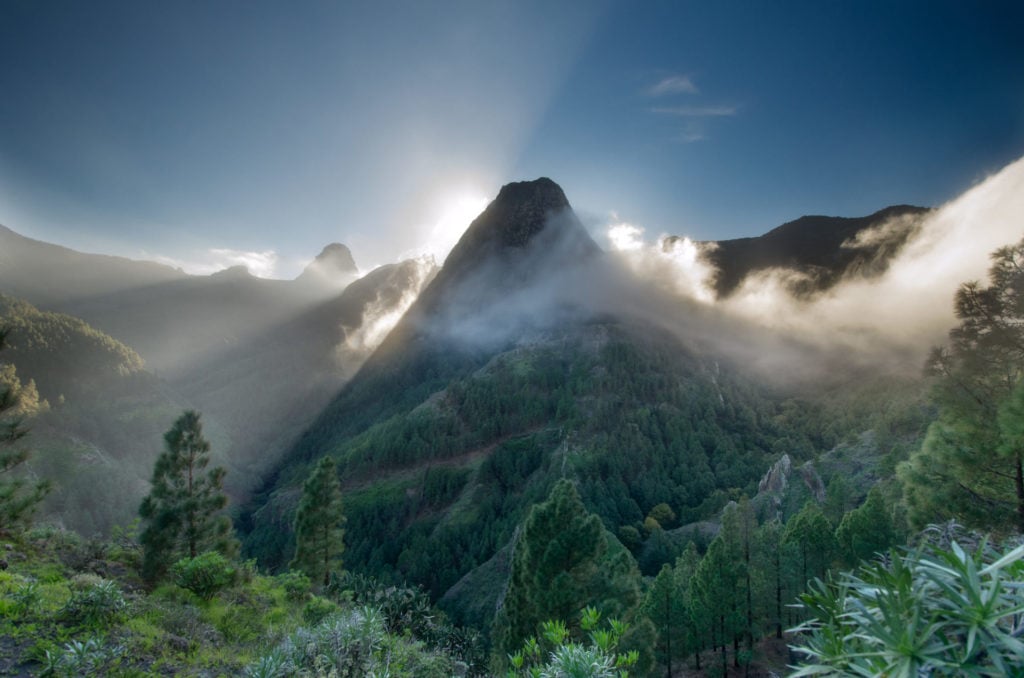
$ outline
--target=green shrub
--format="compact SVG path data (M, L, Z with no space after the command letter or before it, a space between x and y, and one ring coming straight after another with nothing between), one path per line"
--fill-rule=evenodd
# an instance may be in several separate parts
M120 646L107 646L99 639L94 638L83 641L72 640L59 650L44 650L40 675L45 676L59 676L63 677L105 675L112 664L116 663L124 652L124 648Z
M590 643L586 645L570 641L570 634L564 622L556 620L543 623L541 638L531 637L524 643L523 647L508 657L510 678L528 677L551 678L617 678L628 673L629 669L637 663L639 656L637 651L617 652L619 641L629 629L629 625L610 618L605 628L601 628L601 614L596 609L588 607L581 613L580 628L590 634Z
M1020 591L1024 584L1024 545L1001 554L984 543L968 551L954 541L946 548L926 545L905 554L894 554L886 561L862 565L858 571L841 574L836 581L814 581L801 600L811 619L796 629L806 635L793 649L807 659L791 676L826 675L887 675L898 676L951 675L992 676L1018 675L1024 660L1024 644L1019 639L1024 611Z
M33 581L28 581L13 592L12 596L13 602L13 611L20 617L24 617L38 609L42 601L42 596L37 582Z
M220 591L235 583L237 579L237 570L224 556L217 552L210 551L193 558L186 558L178 561L172 566L171 573L174 583L192 592L204 600L209 600Z
M114 582L90 575L82 575L73 580L74 589L70 598L61 610L61 616L68 624L101 627L120 621L127 608L127 603L118 585Z
M296 601L303 600L310 591L311 585L310 579L303 573L295 571L290 571L277 576L276 579L285 591L286 597L290 600Z
M303 620L309 624L317 624L324 620L325 618L339 610L338 606L330 600L317 596L313 596L306 604L303 608L302 613Z

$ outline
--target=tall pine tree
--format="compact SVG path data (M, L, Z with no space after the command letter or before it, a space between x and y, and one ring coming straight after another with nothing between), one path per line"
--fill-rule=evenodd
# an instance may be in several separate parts
M27 394L37 399L33 383L23 387L15 373L14 366L0 365L0 416L4 417L0 422L0 476L4 476L22 466L30 455L27 449L17 444L28 432L20 415L26 410L22 398ZM49 485L46 481L32 482L22 477L0 481L0 531L8 531L25 523L49 491ZM0 350L5 349L8 330L0 330Z
M555 485L546 501L532 507L519 535L514 549L508 587L495 623L496 646L503 656L520 648L524 641L538 633L541 624L549 619L565 621L575 636L582 637L578 624L581 609L589 605L601 611L604 617L630 621L640 602L638 583L639 573L629 554L619 544L617 553L609 554L609 545L601 520L586 510L574 485L564 478ZM640 640L631 637L654 632L650 625L637 623L630 638L625 639L623 645Z
M148 523L140 537L143 548L143 577L152 583L164 575L170 564L183 557L193 558L205 551L213 550L232 556L237 550L237 542L233 539L230 518L219 514L228 502L222 488L225 471L221 466L205 471L209 461L210 444L203 437L199 413L190 410L183 413L164 436L166 449L156 461L151 482L153 488L140 507L140 515Z
M340 569L344 550L344 518L341 489L333 458L324 456L304 484L303 493L296 515L294 526L296 537L296 553L289 567L305 572L313 582L322 581L324 586L329 585L331 569Z
M1014 246L1002 248L993 253L988 288L976 282L963 283L955 296L955 311L960 323L950 331L948 347L934 349L925 368L934 379L932 399L939 408L939 418L930 426L922 447L899 470L912 520L916 527L953 518L979 529L1024 531L1024 437L1021 433L1024 395L1024 240Z

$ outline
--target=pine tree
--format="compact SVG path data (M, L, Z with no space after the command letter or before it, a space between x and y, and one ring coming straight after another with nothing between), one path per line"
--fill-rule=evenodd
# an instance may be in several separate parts
M237 552L237 543L232 536L230 518L218 513L227 505L227 498L222 489L225 470L219 466L203 473L209 462L210 444L203 438L200 416L196 411L185 411L164 436L166 449L155 462L151 491L140 507L140 515L148 523L140 538L143 548L143 575L150 583L158 580L175 561L183 557L194 558L202 552L213 550L229 556Z
M961 285L953 302L959 323L949 334L949 346L933 350L925 369L934 380L932 396L940 411L938 420L930 426L922 448L898 469L912 521L917 527L953 518L976 528L1024 531L1024 436L1019 435L1022 408L1013 404L1024 397L1024 241L993 253L988 288L972 281Z
M639 603L638 570L623 547L613 557L608 557L609 545L600 519L586 510L574 485L564 478L555 485L546 501L532 507L519 535L514 549L508 587L495 624L495 640L501 655L518 650L527 639L537 634L542 623L549 620L560 620L569 624L574 635L579 636L578 622L581 610L588 605L595 607L606 617L629 621Z
M803 591L809 580L815 577L823 577L830 566L836 551L835 539L832 527L817 504L812 500L807 502L801 510L787 522L783 535L783 544L791 547L796 554L798 564L797 569L799 576L798 591Z
M331 569L341 569L344 546L344 517L340 482L337 476L335 464L331 457L325 456L320 461L304 485L302 497L295 517L296 553L289 567L305 572L312 581L322 581L324 586L329 585Z
M898 543L899 537L888 508L879 488L875 487L870 490L866 501L859 507L845 514L836 531L836 541L846 565L854 566L863 560L870 560L879 552L884 552Z
M793 598L787 585L792 578L786 571L786 566L792 559L786 557L782 541L783 527L778 519L773 519L760 526L755 537L754 549L755 573L754 583L755 615L758 619L764 620L765 626L773 628L775 637L780 640L783 636L784 614L784 605Z
M727 542L720 533L711 543L696 569L693 582L694 614L699 629L706 630L711 642L711 648L720 650L722 674L728 671L727 646L733 635L733 620L738 601L736 587L738 563Z
M38 400L33 383L25 388L17 379L13 366L0 366L5 368L0 383L0 414L8 418L0 419L0 475L6 475L28 461L29 451L17 444L28 433L19 414L25 409L22 401L25 394ZM25 523L51 488L46 481L30 482L22 477L0 482L0 531L7 531ZM0 330L0 350L5 349L8 330Z

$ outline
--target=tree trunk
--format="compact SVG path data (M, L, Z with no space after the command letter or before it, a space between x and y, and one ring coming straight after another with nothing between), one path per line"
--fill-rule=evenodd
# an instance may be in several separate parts
M324 530L324 579L323 584L326 588L330 582L329 576L330 572L330 527L325 525Z
M1024 466L1022 466L1022 459L1019 452L1016 457L1016 470L1015 485L1017 501L1018 529L1021 533L1024 533Z
M721 656L723 675L727 674L728 665L727 656L727 649L726 632L724 615L720 615L720 630L721 652Z
M667 678L672 678L672 665L673 661L671 645L671 596L670 592L666 587L665 602L666 636L667 675Z
M782 579L781 560L778 549L776 548L774 558L775 559L776 573L776 639L782 639L782 607L781 603L782 597Z
M195 523L196 519L194 510L190 510L188 518L188 530L189 548L190 558L197 558L196 529ZM190 458L188 466L188 496L190 503L193 497L193 484L194 460Z

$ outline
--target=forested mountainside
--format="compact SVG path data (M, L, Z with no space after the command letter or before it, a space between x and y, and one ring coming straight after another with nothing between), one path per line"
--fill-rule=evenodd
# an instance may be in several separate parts
M33 384L41 404L30 415L34 453L29 462L31 473L51 481L55 487L42 505L42 517L85 534L108 533L114 525L123 525L132 519L144 494L159 447L158 441L168 421L183 407L184 401L143 366L143 361L132 349L74 317L40 310L27 303L0 295L0 325L10 330L6 338L9 347L0 358L11 369L12 383Z
M576 219L558 185L544 179L508 186L470 227L437 276L395 330L285 457L242 519L246 551L270 568L283 568L292 555L291 526L301 483L321 456L335 457L346 498L348 563L356 571L424 586L434 597L442 597L455 618L488 628L507 572L507 550L531 505L545 498L559 478L572 478L587 508L597 514L614 542L623 541L637 555L658 551L648 519L658 506L670 506L674 517L661 527L669 529L715 519L729 501L758 493L758 481L783 454L803 463L863 429L854 389L832 410L824 392L797 401L798 393L771 388L710 347L629 315L591 309L574 293L580 282L615 273ZM675 557L670 547L643 564L651 573ZM913 415L896 437L921 435L921 417ZM524 298L534 304L524 313Z
M53 411L37 420L38 446L55 452L39 455L34 463L41 472L61 478L46 504L64 523L89 535L131 521L145 490L163 430L179 409L190 405L204 410L217 452L217 461L230 469L229 489L240 498L259 482L262 475L365 359L389 314L401 313L435 269L428 262L410 261L378 268L337 294L239 344L191 353L181 347L175 348L191 362L174 377L153 374L138 352L76 317L37 309L29 303L5 296L0 304L0 326L12 328L6 357L25 381L32 380ZM95 474L116 463L110 483L100 482L116 500L91 501L82 496ZM216 315L233 304L232 293L242 289L230 283L219 291L225 296L205 299L207 311ZM182 308L155 304L148 312L169 320ZM308 269L321 278L333 269L316 260ZM116 297L102 303L116 308ZM210 319L216 333L225 329ZM195 283L196 291L209 283ZM68 446L76 452L58 452Z
M391 326L437 269L430 262L408 260L378 268L346 286L340 294L320 303L250 339L199 358L170 383L198 408L218 419L230 433L233 442L231 454L235 466L242 471L229 484L244 493L260 483L265 473L275 465L281 454L314 419L358 368Z

